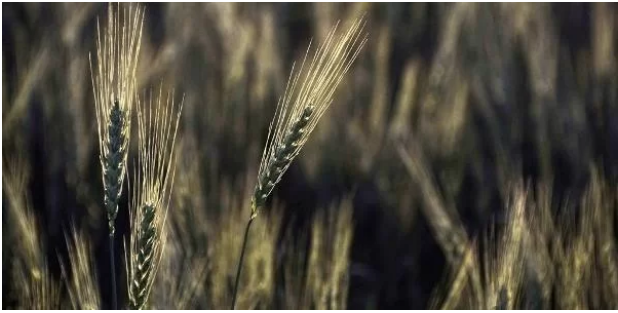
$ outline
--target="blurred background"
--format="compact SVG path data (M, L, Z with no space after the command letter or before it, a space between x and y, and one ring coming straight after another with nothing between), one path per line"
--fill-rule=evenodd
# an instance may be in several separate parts
M532 192L547 187L552 210L582 212L580 204L595 172L615 195L618 176L618 7L614 4L580 4L268 3L147 4L138 73L139 94L162 85L185 103L179 133L177 178L168 218L169 233L164 258L153 291L153 308L227 308L250 201L269 124L294 61L303 55L311 38L321 41L338 20L346 21L366 15L369 40L306 146L278 185L252 233L239 295L240 308L297 308L408 309L428 308L450 269L448 234L453 233L472 239L481 237L489 227L503 223L512 182L522 182ZM7 195L7 169L20 173L16 189L28 197L24 203L33 213L38 233L37 246L43 251L52 281L61 281L63 260L69 255L66 237L75 228L90 244L94 275L103 308L110 307L106 217L104 209L96 123L88 56L95 51L97 17L105 18L108 4L2 3L2 30L3 308L18 307L20 296L11 279L13 258L23 248L7 208L15 205ZM116 271L124 274L124 237L130 235L125 191L118 219ZM126 278L119 278L118 283L120 301L126 301ZM67 299L67 289L59 282L57 298ZM129 167L137 154L133 139Z

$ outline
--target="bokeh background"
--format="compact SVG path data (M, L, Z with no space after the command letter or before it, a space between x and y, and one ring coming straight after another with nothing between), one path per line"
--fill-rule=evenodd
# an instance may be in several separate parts
M185 99L178 144L180 160L168 224L170 231L159 279L153 288L154 308L227 308L243 230L269 124L292 65L304 53L311 38L320 41L339 20L346 21L365 15L369 40L306 146L280 182L253 232L238 305L245 308L315 308L322 301L332 308L426 309L450 268L447 249L431 222L441 218L437 205L458 216L456 224L444 227L464 232L469 238L481 238L489 227L503 222L511 182L522 182L533 191L542 186L550 188L551 209L586 213L579 204L595 172L614 193L618 176L618 7L614 4L586 4L262 3L147 4L138 73L139 94L162 85ZM106 217L104 212L93 97L88 56L95 51L97 17L106 17L107 4L2 3L2 134L3 168L25 173L20 190L29 197L28 206L34 213L40 245L54 281L62 280L61 262L68 257L66 235L76 228L90 244L102 307L110 307ZM3 309L18 306L20 296L11 282L12 258L22 249L7 207L13 206L3 186ZM125 204L120 209L116 251L124 250L123 236L129 235L129 213ZM404 149L415 160L416 172L405 165ZM119 278L120 300L126 300L126 278ZM124 276L123 252L115 259L117 270ZM59 283L59 298L67 298L66 288ZM133 139L130 161L137 155Z

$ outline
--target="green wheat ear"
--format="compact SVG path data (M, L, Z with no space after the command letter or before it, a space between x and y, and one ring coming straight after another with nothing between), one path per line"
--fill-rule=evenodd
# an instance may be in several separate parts
M268 196L272 191L279 178L292 161L294 152L298 147L299 141L305 132L314 110L314 106L309 106L303 109L303 113L291 126L289 131L283 140L282 144L276 147L272 162L272 166L269 167L263 177L263 183L259 184L256 187L254 194L254 210L264 205L265 202Z
M115 221L118 211L118 203L121 195L126 172L127 150L130 140L131 113L136 97L136 73L141 40L142 28L144 16L144 9L138 5L120 5L114 6L110 4L108 8L107 23L103 33L97 19L96 66L93 62L92 54L89 56L96 115L104 191L104 202L107 212L110 238L115 235Z
M164 98L161 87L155 99L151 93L149 101L137 104L138 118L138 137L139 145L137 165L133 177L132 202L131 206L132 222L131 244L127 262L129 301L130 309L142 309L146 307L160 261L163 248L164 228L167 211L171 197L176 165L175 144L182 108L182 103L178 106L174 104L172 92Z
M361 18L352 23L348 30L343 32L338 30L338 24L329 32L324 43L319 46L309 61L309 66L305 67L311 44L308 49L297 72L293 67L283 96L279 101L276 112L270 127L267 142L264 149L258 173L258 180L253 197L252 215L256 215L276 185L280 180L294 159L299 153L320 119L333 101L335 92L367 41L367 35L364 31L365 19Z
M143 213L140 223L140 232L137 239L139 248L137 255L137 261L136 272L130 287L132 295L130 305L131 309L142 309L146 304L149 288L149 278L153 276L155 253L155 245L159 239L157 227L155 224L155 207L152 205L145 205L140 209Z
M109 114L108 135L105 141L105 146L107 153L102 155L104 187L104 202L108 217L109 231L109 235L113 237L115 233L115 221L118 211L118 204L122 191L122 187L125 170L128 140L127 112L122 110L118 100L115 100L113 105Z

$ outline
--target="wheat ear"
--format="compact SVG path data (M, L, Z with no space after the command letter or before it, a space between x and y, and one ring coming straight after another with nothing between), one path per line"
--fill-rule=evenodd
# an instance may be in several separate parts
M115 223L126 170L127 154L130 138L130 120L133 103L135 99L136 74L144 15L144 9L138 5L129 5L122 7L119 3L116 8L110 4L108 8L107 26L103 36L97 19L96 68L93 64L91 55L89 57L94 94L95 106L104 191L104 204L107 212L109 232L109 250L112 282L112 304L114 310L117 305L115 275L115 266L114 247Z
M139 102L137 106L138 120L138 137L139 145L137 167L134 172L134 183L132 187L132 202L131 207L132 222L131 245L128 260L128 285L130 305L130 309L143 309L147 303L162 254L165 221L170 201L174 179L176 159L174 146L183 104L175 105L173 99L173 93L168 93L165 99L161 87L158 94L154 100L151 92L149 101Z
M294 159L299 153L320 119L333 101L334 93L367 41L367 34L363 32L366 22L364 18L360 18L352 23L348 30L343 32L338 31L338 24L330 31L322 45L318 47L309 62L308 68L304 67L312 45L310 43L298 71L292 68L283 97L279 99L275 115L271 123L267 140L258 172L258 179L252 199L250 219L247 224L237 272L232 303L232 310L235 306L236 296L247 239L251 224L275 186L280 180Z

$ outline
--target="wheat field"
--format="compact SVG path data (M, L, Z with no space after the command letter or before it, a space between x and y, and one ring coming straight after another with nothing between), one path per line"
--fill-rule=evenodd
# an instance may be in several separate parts
M2 168L2 309L618 309L618 8L615 4L235 3L167 3L145 4L66 3L3 3Z

